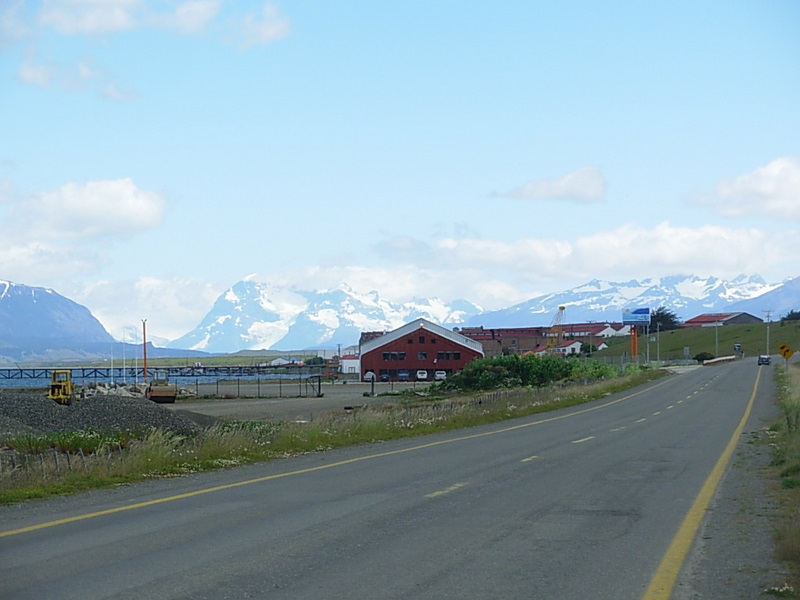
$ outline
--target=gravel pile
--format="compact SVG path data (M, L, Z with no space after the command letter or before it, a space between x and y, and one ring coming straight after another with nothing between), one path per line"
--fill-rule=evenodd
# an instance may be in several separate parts
M43 390L25 390L1 389L0 394L0 439L4 436L28 432L40 434L91 429L99 431L139 431L155 428L178 432L196 431L199 426L184 416L143 398L103 395L90 396L69 406L61 405L47 398Z

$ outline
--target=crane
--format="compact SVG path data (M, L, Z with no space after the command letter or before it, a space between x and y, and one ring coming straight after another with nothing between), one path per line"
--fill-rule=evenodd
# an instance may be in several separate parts
M557 312L554 316L551 323L547 346L548 350L560 344L562 339L562 327L563 317L566 306L559 306Z

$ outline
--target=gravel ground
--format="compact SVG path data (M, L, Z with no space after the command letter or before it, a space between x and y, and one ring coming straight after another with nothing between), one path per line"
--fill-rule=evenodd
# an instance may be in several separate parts
M773 483L767 470L772 456L766 427L779 413L772 403L761 403L749 430L745 430L729 469L710 506L674 591L672 600L703 600L708 599L747 600L775 597L765 594L765 590L781 586L792 577L786 565L775 559L772 533L778 508L769 488Z
M136 431L153 428L182 432L196 430L199 426L183 412L175 412L143 398L108 395L96 395L90 396L69 406L61 405L47 398L44 390L1 389L0 394L0 439L9 435L30 432L40 434L91 429L101 431L123 430Z

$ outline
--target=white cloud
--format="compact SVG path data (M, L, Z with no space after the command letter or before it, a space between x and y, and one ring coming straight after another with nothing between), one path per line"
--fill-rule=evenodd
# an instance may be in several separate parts
M542 179L530 182L523 186L497 195L505 197L524 199L543 199L566 200L583 203L595 203L604 201L606 185L602 170L597 167L583 167L574 172L555 179Z
M157 193L138 189L130 178L115 180L95 181L84 184L68 183L52 192L45 192L17 202L7 210L7 217L2 228L7 239L76 240L88 241L105 238L128 238L138 232L156 227L162 220L166 203Z
M574 241L535 239L530 238L513 241L462 239L446 239L439 242L434 262L454 268L472 267L493 275L518 274L519 278L541 285L545 282L576 281L592 278L625 279L698 271L701 264L703 270L723 276L749 273L764 272L767 265L774 269L780 265L792 262L800 249L800 243L793 232L779 235L752 228L733 229L715 226L675 227L666 222L650 228L627 225L612 230L578 238Z
M241 46L246 47L271 43L289 35L290 31L289 20L279 15L278 7L268 2L263 7L259 15L251 13L246 15L241 27Z
M30 32L29 28L24 22L20 14L24 4L23 0L12 0L4 2L0 9L0 48L13 43L28 36Z
M82 92L92 88L96 89L104 96L113 100L121 100L129 98L134 94L120 92L103 70L96 67L91 60L85 59L78 61L73 64L66 64L43 60L38 57L33 52L29 52L19 68L18 76L21 81L27 84L45 88L52 88L72 92Z
M40 87L49 87L55 77L53 67L40 62L35 62L27 58L20 66L18 73L20 80L26 84L33 85Z
M222 0L187 0L179 4L173 12L169 13L156 15L151 18L152 23L160 27L177 30L183 33L194 33L203 30L218 15Z
M701 203L709 204L717 214L727 217L740 217L753 214L785 221L800 221L800 161L790 157L784 157L777 159L762 167L731 180L725 180L718 183L712 196L699 199Z
M141 336L141 319L147 319L148 339L175 339L194 329L211 308L215 299L225 290L222 285L189 278L160 279L151 277L140 277L136 279L97 282L86 286L76 286L72 289L56 291L87 307L92 313L115 338L122 339L123 335L131 342L131 331Z
M43 24L65 34L103 34L132 29L137 25L137 13L142 7L140 0L43 0L38 20Z

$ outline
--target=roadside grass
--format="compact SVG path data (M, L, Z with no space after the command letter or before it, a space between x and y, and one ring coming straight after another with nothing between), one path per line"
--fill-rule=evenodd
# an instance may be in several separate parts
M799 597L796 590L800 590L800 364L794 363L786 370L782 365L774 367L778 391L778 404L782 411L781 420L775 423L770 429L773 453L772 464L776 478L775 495L779 508L778 520L774 533L776 557L787 564L794 575L794 581L786 584L781 595L767 590L772 595L778 595L786 597Z
M250 421L221 422L195 435L183 435L157 430L136 433L122 432L113 434L85 431L45 436L26 434L0 440L0 450L24 457L25 463L0 470L0 505L121 485L158 477L171 477L355 445L423 435L492 423L578 405L634 387L666 375L662 370L644 369L634 373L598 382L539 388L518 388L460 396L444 396L434 384L427 395L412 392L389 398L387 402L322 413L312 421L274 423Z

